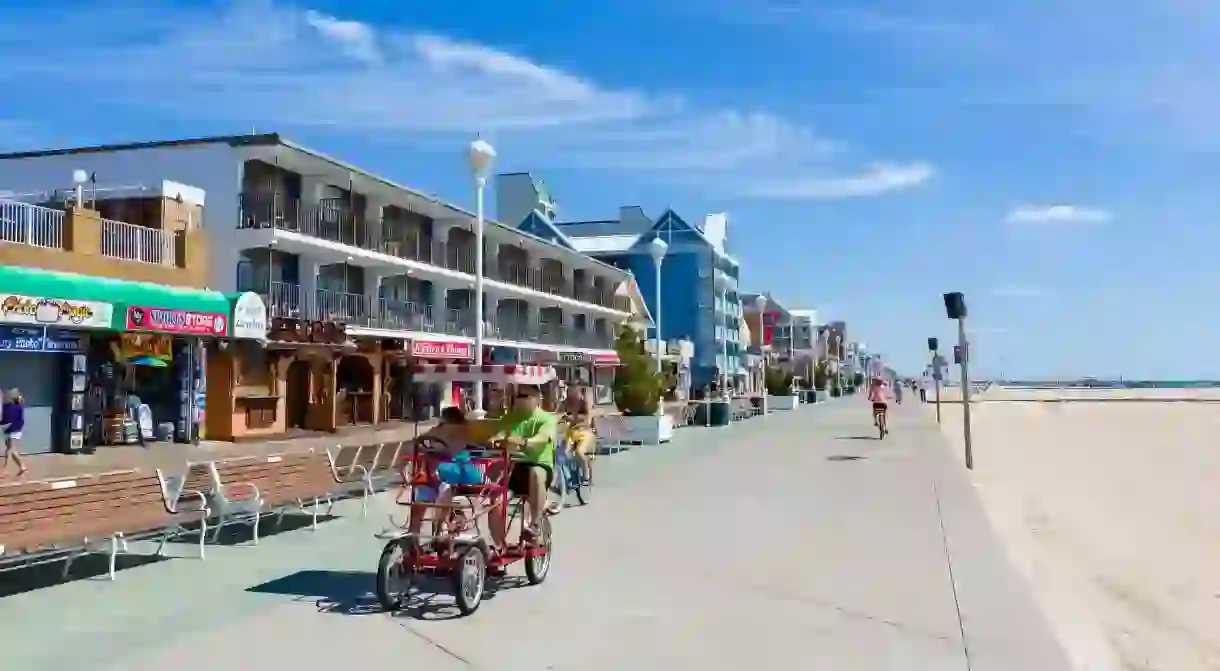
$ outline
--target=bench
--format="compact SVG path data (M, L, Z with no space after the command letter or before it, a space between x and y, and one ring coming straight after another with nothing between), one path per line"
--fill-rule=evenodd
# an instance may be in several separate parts
M213 531L213 543L218 540L220 532L229 524L248 524L251 528L253 544L258 545L261 516L277 512L276 526L290 509L295 508L312 515L311 528L316 529L319 504L322 499L330 505L330 494L334 489L334 479L327 457L312 451L301 453L289 453L235 458L212 462L188 464L187 483L205 482L209 511L218 519ZM311 510L305 510L305 500L312 500Z
M68 577L74 559L97 551L96 543L107 544L109 579L114 579L118 553L127 551L127 539L161 536L161 553L169 536L185 516L207 517L206 507L200 499L194 506L167 505L165 483L160 474L135 468L81 476L0 485L0 571L64 561L63 578Z
M355 485L359 485L361 498L362 514L367 515L368 500L375 492L373 476L379 455L384 444L374 445L350 445L328 448L326 454L333 481L337 487L335 494L340 496L350 493ZM333 497L331 507L333 508Z

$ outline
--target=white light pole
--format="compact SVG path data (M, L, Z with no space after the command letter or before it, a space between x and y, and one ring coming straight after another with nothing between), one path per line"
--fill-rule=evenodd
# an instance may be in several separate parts
M763 346L768 345L765 341L765 311L768 301L765 295L760 294L754 299L753 304L754 311L759 315L758 327L759 329L758 340L760 344L759 350L761 355ZM766 390L766 359L763 355L759 383L756 389L761 391L765 404Z
M469 147L468 156L469 162L476 185L476 216L475 229L476 243L475 266L475 316L476 320L475 341L475 365L482 365L483 361L484 320L483 313L484 289L484 199L486 182L497 154L492 145L478 138ZM475 381L474 409L473 418L478 419L485 417L483 381Z
M663 371L661 348L662 344L662 277L661 270L663 261L667 252L668 244L658 237L654 237L648 244L648 251L654 263L655 275L655 290L654 313L656 344L656 371L659 376Z
M662 341L662 275L661 270L663 261L667 252L668 244L658 237L654 237L648 244L648 251L654 263L655 275L655 290L654 311L656 354L656 371L659 380L663 374ZM664 415L664 406L662 401L657 407L657 416Z

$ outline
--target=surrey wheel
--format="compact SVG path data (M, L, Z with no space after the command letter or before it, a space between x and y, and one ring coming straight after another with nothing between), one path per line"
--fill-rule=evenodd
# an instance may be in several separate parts
M376 581L376 595L381 606L385 611L392 612L402 609L408 601L415 576L415 555L408 540L402 539L395 539L386 543L380 557Z
M475 612L481 603L484 593L487 570L486 555L478 546L470 546L459 551L454 563L454 570L452 576L455 592L456 602L460 611L464 615L469 615Z
M544 552L525 558L525 571L528 582L532 585L540 584L546 579L551 562L552 544L552 528L549 516L543 516L538 524L538 531L536 539L536 549L540 549Z

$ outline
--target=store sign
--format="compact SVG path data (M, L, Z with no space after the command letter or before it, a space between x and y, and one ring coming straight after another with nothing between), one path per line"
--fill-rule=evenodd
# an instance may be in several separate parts
M126 318L126 327L131 330L156 331L179 334L222 336L227 332L228 320L225 315L213 313L204 313L186 310L176 310L135 306L128 307Z
M56 352L67 353L76 353L83 352L85 348L84 335L71 332L37 327L0 326L0 351Z
M252 292L241 293L234 302L232 324L233 329L232 338L243 339L267 340L268 320L267 308L261 296Z
M595 367L614 367L619 365L620 361L617 353L610 353L608 354L587 354L585 360L590 363Z
M86 328L109 328L113 312L113 305L106 303L57 299L10 294L0 300L0 322Z
M442 358L467 359L472 357L472 346L468 343L459 342L429 341L413 340L411 351L413 357L422 358Z
M570 363L581 364L586 361L585 354L581 352L560 352L558 356L558 361L564 363Z

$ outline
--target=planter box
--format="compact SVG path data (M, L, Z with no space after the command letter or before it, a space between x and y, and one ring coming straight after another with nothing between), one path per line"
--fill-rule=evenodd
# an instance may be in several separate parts
M620 443L624 443L641 445L666 443L672 439L674 430L672 418L667 413L659 416L622 416L621 430L618 437Z
M768 395L767 400L768 409L773 411L778 410L796 410L800 399L796 396L776 396Z
M715 401L708 403L702 403L696 406L695 416L693 424L696 426L727 426L732 422L730 402L725 401ZM710 419L708 414L710 411Z

